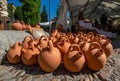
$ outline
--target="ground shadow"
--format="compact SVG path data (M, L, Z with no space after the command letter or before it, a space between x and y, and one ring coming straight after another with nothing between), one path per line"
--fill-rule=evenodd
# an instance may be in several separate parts
M38 64L33 66L27 66L22 63L16 64L12 64L8 62L6 55L5 55L2 60L1 65L9 66L13 66L16 70L23 70L27 73L25 74L36 75L41 75L50 74L48 73L43 71ZM98 71L94 71L90 70L87 68L86 67L81 71L77 73L72 73L66 70L62 62L59 67L58 66L58 70L57 68L54 72L50 72L53 73L51 74L55 76L62 75L68 75L72 77L72 76L76 75L85 74L83 75L87 74L90 74L95 73Z

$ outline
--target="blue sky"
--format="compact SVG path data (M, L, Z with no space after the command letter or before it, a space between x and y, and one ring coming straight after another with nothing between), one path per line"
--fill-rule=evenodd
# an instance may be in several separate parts
M50 19L53 19L56 15L57 6L60 4L60 0L50 0ZM43 8L44 4L46 7L46 9L49 14L49 0L41 0L42 4L42 8ZM17 6L21 6L21 2L20 4L19 0L9 0L8 3L14 3L16 7ZM42 10L42 9L41 9L41 10Z

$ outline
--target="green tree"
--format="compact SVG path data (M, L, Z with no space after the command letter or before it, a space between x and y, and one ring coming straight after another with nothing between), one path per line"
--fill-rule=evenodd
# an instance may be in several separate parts
M46 10L46 6L43 6L43 9L41 13L41 22L47 22L48 20L48 15Z
M32 26L35 25L35 24L40 22L40 12L41 4L41 0L22 0L22 9L23 19L25 23L30 23Z
M23 20L22 9L21 7L17 7L14 14L14 18L17 20Z

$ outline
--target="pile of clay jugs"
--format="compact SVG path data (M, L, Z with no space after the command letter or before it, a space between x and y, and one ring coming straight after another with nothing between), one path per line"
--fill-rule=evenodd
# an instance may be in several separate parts
M80 72L85 66L90 69L93 70L98 70L102 69L105 65L108 57L112 54L113 49L110 39L107 39L106 36L97 34L93 34L92 32L86 34L81 32L74 34L70 32L68 33L62 33L57 31L59 30L55 30L48 36L50 37L42 36L38 39L33 39L32 37L28 36L25 37L22 43L18 42L16 42L14 46L11 46L10 44L10 49L8 50L7 57L9 62L15 64L22 62L26 65L29 66L34 65L38 63L44 72L52 72L56 70L62 62L64 65L64 66L68 71L73 72Z

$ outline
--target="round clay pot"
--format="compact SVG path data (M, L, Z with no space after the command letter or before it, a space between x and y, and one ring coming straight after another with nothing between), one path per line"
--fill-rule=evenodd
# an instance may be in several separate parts
M61 36L60 40L57 44L57 48L60 50L62 59L63 59L64 53L65 55L68 51L70 45L71 45L68 38L64 36Z
M48 37L44 36L41 36L39 40L38 44L40 48L44 48L48 46Z
M23 48L28 49L29 44L27 43L32 40L32 37L30 36L26 36L23 41L22 44Z
M33 40L32 39L29 43L29 46L32 46L29 48L28 46L28 49L23 48L22 51L22 60L25 65L30 66L34 65L38 63L38 58L37 60L39 53L40 55L40 52L38 48L34 46Z
M23 28L21 23L17 20L13 23L12 28L13 26L13 30L22 30Z
M21 21L23 31L24 30L28 30L28 29L23 21Z
M52 72L56 70L60 64L61 62L61 56L60 52L57 48L53 46L53 44L51 40L49 40L48 45L50 47L43 48L41 52L42 53L38 55L38 62L43 71L48 72Z
M86 60L86 65L89 69L94 70L99 70L103 68L105 66L106 62L106 56L99 43L95 42L91 43L91 44L89 48L89 51L85 54Z
M111 55L113 51L113 47L111 43L111 40L109 39L103 39L99 40L100 45L101 45L103 50L104 50L105 53L107 58Z
M76 44L72 44L69 49L68 51L69 52L65 54L63 60L64 65L67 70L71 72L79 72L84 68L85 64L85 58L82 52L81 50L80 52L80 49L78 45Z
M21 62L21 53L22 45L18 42L17 41L13 47L11 45L10 48L8 51L7 56L8 61L13 64L16 64Z

